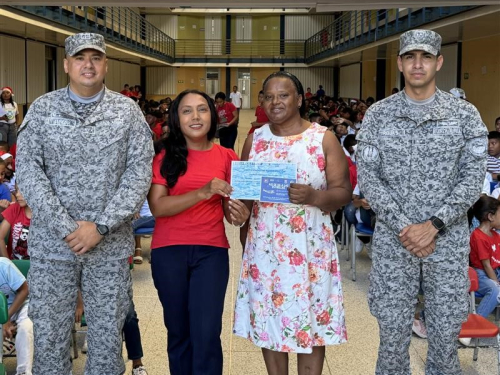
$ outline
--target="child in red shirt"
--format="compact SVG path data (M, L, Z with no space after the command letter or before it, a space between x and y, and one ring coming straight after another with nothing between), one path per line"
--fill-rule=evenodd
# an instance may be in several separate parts
M484 296L477 309L477 314L487 317L496 307L500 302L500 235L496 230L500 229L500 201L488 196L481 196L479 200L474 204L473 209L474 215L480 222L480 226L473 231L470 240L470 263L478 274L479 286L478 292Z
M239 116L239 113L236 107L231 103L226 101L226 95L222 92L216 93L215 99L218 119L219 135L220 141L220 145L226 148L233 149L234 151L234 145L237 138L237 132Z
M12 259L29 259L28 244L28 237L30 224L32 213L23 196L16 185L15 195L18 202L12 203L5 211L1 212L4 219L0 225L0 255ZM5 238L9 232L9 243L6 247Z
M251 125L252 126L248 134L250 134L254 133L255 129L259 128L265 124L269 123L269 120L263 108L262 109L262 105L264 98L264 93L262 90L259 92L258 99L259 104L257 107L255 112L256 120L257 121L252 122Z

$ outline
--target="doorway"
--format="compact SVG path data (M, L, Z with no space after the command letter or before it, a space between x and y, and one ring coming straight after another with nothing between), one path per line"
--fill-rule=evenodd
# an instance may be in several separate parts
M251 87L250 82L251 84L250 69L248 68L239 68L238 71L238 90L242 96L242 104L241 109L250 109L251 96L250 87Z

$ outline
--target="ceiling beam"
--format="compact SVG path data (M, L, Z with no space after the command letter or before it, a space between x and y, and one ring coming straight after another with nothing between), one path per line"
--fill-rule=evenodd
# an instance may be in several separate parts
M218 0L214 1L200 0L189 0L182 3L182 7L220 9L241 9L249 8L250 3L253 9L270 9L299 8L306 9L315 8L317 12L326 12L356 10L385 9L417 6L415 1L390 0L382 1L360 0L356 1L338 0L299 0L291 2L290 0L253 0L250 2L247 0ZM1 5L48 5L52 6L73 5L104 6L116 6L118 2L109 0L3 0ZM469 5L498 5L499 0L438 0L434 1L428 0L418 2L418 7L429 6L427 7ZM145 0L140 2L141 8L179 8L179 1L166 0ZM134 7L138 5L137 0L121 0L119 5L123 6Z

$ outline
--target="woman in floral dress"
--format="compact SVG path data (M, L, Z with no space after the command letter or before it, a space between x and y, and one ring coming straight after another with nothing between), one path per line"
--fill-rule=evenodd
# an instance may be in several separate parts
M329 212L337 210L351 200L351 189L346 158L335 136L325 128L315 123L311 124L301 118L304 107L304 92L300 81L294 76L286 72L277 72L269 76L263 84L264 96L263 107L270 121L247 138L242 154L242 161L297 163L297 183L291 184L289 190L290 204L280 204L249 202L252 212L249 222L243 227L241 235L244 251L235 311L234 333L251 341L262 349L268 373L272 375L288 375L288 352L298 353L298 373L314 375L322 373L326 345L340 344L346 341L346 334L340 273L337 253Z

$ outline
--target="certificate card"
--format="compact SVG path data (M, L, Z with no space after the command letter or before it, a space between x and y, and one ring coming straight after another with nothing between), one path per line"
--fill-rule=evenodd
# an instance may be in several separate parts
M260 200L261 202L278 203L290 203L288 189L291 183L295 183L296 179L270 178L268 177L262 177Z
M231 171L231 185L234 190L230 197L234 199L251 200L260 200L262 187L262 178L278 178L292 180L296 180L297 176L297 164L293 163L267 162L237 161L233 161Z

